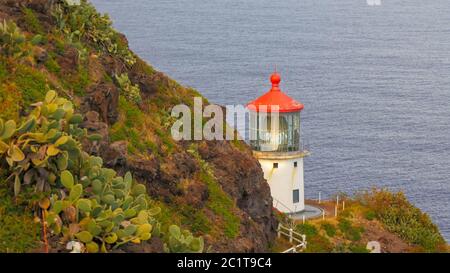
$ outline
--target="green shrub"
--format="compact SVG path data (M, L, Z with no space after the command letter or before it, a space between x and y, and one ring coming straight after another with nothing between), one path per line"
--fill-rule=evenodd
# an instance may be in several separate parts
M15 252L20 252L18 253L28 252L38 247L40 231L40 225L33 221L33 216L30 210L23 206L18 206L13 197L9 195L7 189L4 188L4 181L0 181L0 253Z
M366 247L365 245L359 244L351 244L349 247L350 252L355 253L370 253L370 252Z
M140 103L142 100L140 93L140 89L138 85L133 85L130 80L128 76L129 75L125 73L118 76L116 74L116 80L121 90L121 95L125 97L128 100L135 103Z
M422 212L411 204L407 199L402 192L392 193L386 190L377 190L375 189L370 192L361 193L358 197L359 201L367 206L374 212L376 216L385 226L388 230L395 233L408 242L423 247L427 252L440 251L442 245L445 245L445 241L439 231L438 227L433 223L428 215Z
M199 253L203 252L204 247L204 243L203 238L199 237L195 237L187 230L181 230L177 225L173 225L169 227L169 231L167 235L167 243L164 244L165 251L172 253Z
M22 93L23 100L23 106L27 107L33 102L42 100L48 90L47 83L47 79L43 73L30 67L23 65L18 65L13 73L9 76L9 81L14 82L16 85L18 90Z
M7 21L4 18L3 22L0 22L0 47L1 53L14 58L19 58L29 53L24 50L25 41L26 41L25 36L15 23L11 21Z
M366 210L368 211L365 211L364 215L365 219L369 220L370 221L374 220L376 218L376 214L375 212L371 210Z
M307 236L307 246L304 252L309 253L328 253L332 251L333 250L333 246L329 239L323 236L317 234L317 235L310 237Z
M361 232L363 231L361 228L353 226L352 224L352 222L345 218L341 218L337 221L339 221L338 226L345 238L350 240L353 241L359 241L361 238Z
M318 235L318 231L316 227L313 225L306 223L304 224L298 224L296 227L296 231L302 234L306 235L307 239Z
M48 71L54 73L59 73L61 69L57 61L51 56L49 56L49 57L46 61L45 65Z
M39 20L33 10L32 10L28 8L23 8L22 11L24 14L24 19L28 30L31 32L38 34L44 34L43 28Z
M106 252L112 248L116 248L128 242L139 243L150 239L152 235L160 234L160 225L154 217L161 209L150 205L145 186L134 182L129 172L122 177L116 175L115 170L104 168L102 158L91 156L81 150L80 139L98 139L98 135L87 135L86 130L77 127L83 120L82 116L75 113L71 101L58 97L55 91L48 91L42 104L36 104L33 110L18 127L13 120L6 121L0 120L0 165L9 171L8 182L13 188L16 197L26 188L33 187L36 192L50 192L50 197L42 198L39 202L46 223L54 234L61 234L64 240L78 240L84 244L87 252ZM188 245L192 248L200 249L198 239L183 233L182 237L169 240ZM190 244L195 241L195 247Z
M67 35L69 40L74 41L86 40L90 42L99 49L104 50L111 54L115 55L122 59L124 63L130 67L135 64L136 59L128 47L122 40L116 31L112 27L112 23L108 15L102 15L97 12L94 6L85 0L81 0L80 5L74 5L64 1L54 6L52 10L52 14L56 21L58 28L63 34Z
M239 235L240 231L240 219L235 213L235 202L231 199L229 195L225 193L218 182L214 176L213 171L206 161L203 160L199 154L196 146L193 143L187 151L194 156L199 163L201 167L200 178L207 186L209 195L207 206L210 209L217 215L221 217L223 221L222 223L223 229L224 234L229 238L235 238Z
M332 224L327 222L323 222L321 225L321 228L324 229L328 237L332 237L331 238L335 236L337 231L335 226Z
M183 206L180 211L184 218L183 219L183 223L190 227L190 229L194 232L200 232L204 234L207 234L211 229L211 223L204 213L203 210L196 209L190 206Z

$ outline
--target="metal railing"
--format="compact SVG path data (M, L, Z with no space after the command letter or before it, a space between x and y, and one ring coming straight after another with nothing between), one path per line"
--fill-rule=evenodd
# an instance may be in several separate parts
M295 244L292 247L282 252L283 253L295 253L303 251L306 247L307 243L306 239L306 235L297 232L293 230L295 226L295 221L291 215L295 213L286 205L274 197L273 199L275 202L275 208L279 205L287 209L290 213L284 214L288 217L289 221L288 223L289 227L285 227L280 222L277 229L278 237L279 239L282 235L286 236L289 240L289 242Z
M306 235L298 233L291 228L286 227L281 224L279 224L277 229L278 237L279 238L283 235L287 237L288 238L290 243L295 244L292 247L282 252L283 253L297 253L303 251L306 247L307 243L306 239Z

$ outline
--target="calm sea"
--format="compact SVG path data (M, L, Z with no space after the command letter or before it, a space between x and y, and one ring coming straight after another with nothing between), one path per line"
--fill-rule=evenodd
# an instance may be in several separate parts
M404 191L413 203L429 214L439 226L446 239L450 242L450 0L381 0L381 6L369 6L366 0L204 0L93 0L98 9L111 15L117 29L126 34L134 51L155 66L180 82L197 89L212 101L221 104L236 104L248 102L270 89L268 78L276 65L282 76L281 88L306 106L302 114L303 137L313 155L305 160L305 189L307 197L316 199L320 190L324 197L339 192L350 193L375 186Z

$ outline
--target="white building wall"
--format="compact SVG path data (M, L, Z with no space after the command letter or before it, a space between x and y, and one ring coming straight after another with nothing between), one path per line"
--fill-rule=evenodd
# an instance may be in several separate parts
M304 210L304 187L303 164L303 157L288 159L258 159L264 172L264 176L270 186L273 199L273 206L275 207L280 211L285 213L296 212ZM297 189L299 190L299 203L293 203L293 191ZM274 163L278 163L278 168L273 168ZM294 167L294 162L297 162L297 167Z

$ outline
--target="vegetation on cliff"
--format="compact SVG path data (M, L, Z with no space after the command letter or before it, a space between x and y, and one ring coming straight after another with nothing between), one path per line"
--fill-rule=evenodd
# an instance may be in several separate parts
M1 230L11 230L0 233L0 251L42 251L43 223L48 224L50 250L62 251L61 241L74 240L83 241L89 251L181 251L198 250L202 243L195 236L202 236L209 251L266 251L275 234L276 220L272 212L270 192L258 164L245 144L240 142L175 142L169 134L173 119L170 115L171 106L181 103L192 106L194 96L200 96L199 92L184 87L153 68L132 53L124 36L114 30L108 16L99 14L91 4L86 1L22 1L7 1L0 2L0 118L15 132L2 140L5 144L1 157ZM86 163L85 171L68 163L73 160L70 149L57 141L63 136L69 138L78 151L75 159ZM26 134L49 134L48 128L41 123L43 119L62 126L54 129L61 134L58 138L37 139ZM139 208L133 212L125 201L130 196ZM102 179L84 174L92 168L101 173ZM139 211L145 211L146 224L139 218ZM33 128L27 133L17 130L23 126ZM61 113L69 108L69 102L73 107L73 113ZM31 159L43 155L46 163ZM52 111L36 113L37 109L48 109ZM108 193L98 190L105 187L109 188ZM39 180L30 179L32 172ZM77 217L68 217L73 211ZM39 191L34 191L37 182ZM53 105L57 99L56 111Z
M386 190L372 189L374 190L357 193L354 197L340 195L340 203L338 207L338 216L335 218L335 211L336 201L323 201L319 204L315 201L311 203L324 209L326 213L325 219L320 218L308 220L304 223L299 222L294 225L294 229L307 237L307 247L304 252L311 253L327 253L331 252L364 253L370 252L366 248L368 242L373 241L380 242L381 252L448 252L449 248L439 231L428 215L422 212L408 201L402 192L393 193ZM276 245L278 250L289 247L284 240L280 240ZM280 216L283 222L289 220Z

